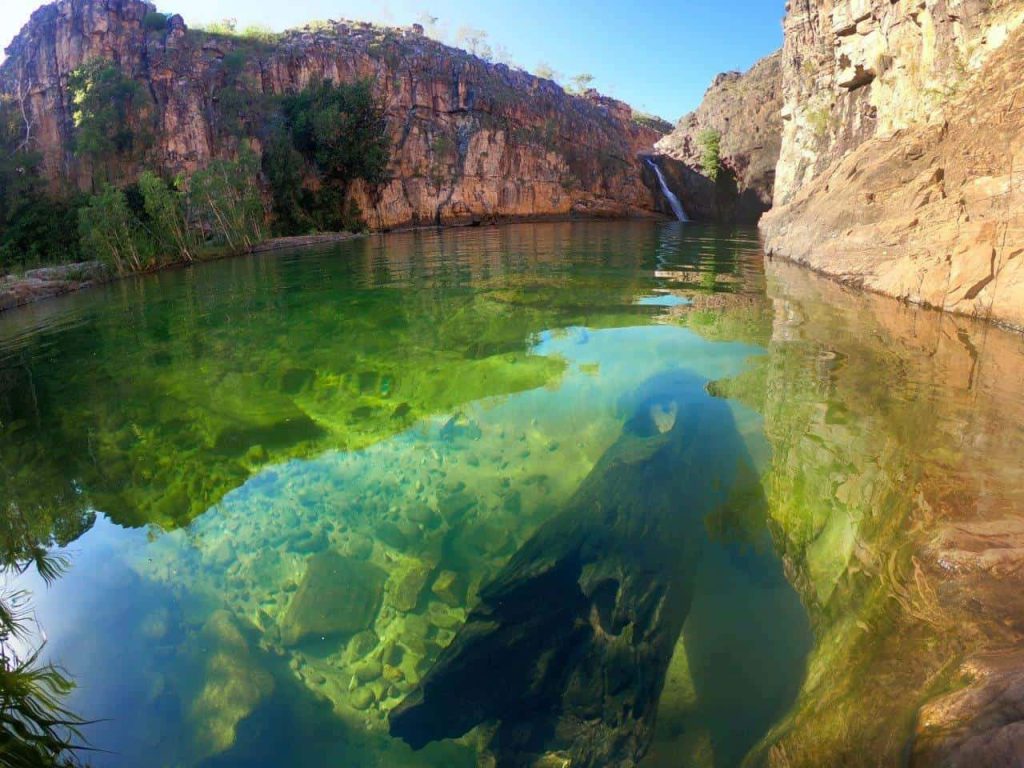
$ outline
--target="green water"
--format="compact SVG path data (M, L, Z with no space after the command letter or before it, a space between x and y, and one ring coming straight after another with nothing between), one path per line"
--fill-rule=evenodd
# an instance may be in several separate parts
M907 730L930 673L947 662L943 627L917 621L914 636L900 634L914 601L895 601L923 532L920 498L955 499L976 514L1020 509L1023 353L1018 338L950 320L853 296L789 269L764 265L756 234L640 222L527 225L372 237L327 248L243 258L132 280L0 315L0 491L9 550L43 542L68 552L72 568L49 590L28 575L49 658L61 663L78 683L70 705L85 718L98 766L472 766L487 745L487 727L414 751L388 735L387 714L416 689L476 606L479 594L547 522L569 508L580 486L601 481L602 457L621 450L653 381L692 381L678 397L706 416L692 424L659 412L670 434L689 427L721 466L749 466L742 489L732 470L659 502L648 471L623 493L660 504L661 515L703 511L693 535L705 541L692 577L692 601L669 667L646 765L735 766L788 738L787 754L840 755L852 737L887 743ZM869 689L880 654L889 664L911 659L921 670L890 675L886 725L879 725Z

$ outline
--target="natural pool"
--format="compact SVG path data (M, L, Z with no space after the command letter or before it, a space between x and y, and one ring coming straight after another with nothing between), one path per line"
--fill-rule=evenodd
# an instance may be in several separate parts
M48 588L30 573L17 581L32 590L46 653L77 680L70 707L95 723L86 728L97 766L472 766L488 751L503 765L606 765L649 747L643 765L825 764L864 749L896 758L913 732L915 711L928 698L951 688L957 663L972 651L1019 641L1001 574L966 561L951 574L940 571L959 541L949 532L1016 519L1024 491L1024 343L1012 333L850 292L785 265L764 264L755 233L648 223L575 223L418 232L366 238L327 248L250 257L137 279L0 315L0 491L8 549L54 543L71 560L68 572Z

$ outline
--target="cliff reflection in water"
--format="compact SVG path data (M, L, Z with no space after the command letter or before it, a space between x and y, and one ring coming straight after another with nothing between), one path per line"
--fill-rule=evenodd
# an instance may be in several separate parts
M1023 606L1016 584L1024 497L1024 340L985 324L900 305L889 299L851 290L785 263L768 263L768 292L775 317L768 355L740 379L720 384L719 392L741 399L762 413L774 460L765 479L773 537L815 626L815 645L798 705L761 748L770 765L860 764L868 754L873 765L902 765L909 750L921 764L999 764L999 729L1014 721L1017 704L1011 697L986 710L957 693L944 700L941 695L969 684L1005 686L1009 679L986 675L977 653L1010 650L1021 642Z

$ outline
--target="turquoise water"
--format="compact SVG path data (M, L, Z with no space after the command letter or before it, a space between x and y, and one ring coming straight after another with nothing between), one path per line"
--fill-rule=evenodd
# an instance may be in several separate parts
M69 555L70 570L49 588L26 573L46 657L60 663L78 683L69 705L85 719L96 766L471 766L489 752L503 765L527 764L525 755L590 754L574 764L602 764L593 741L629 734L621 753L646 765L737 766L820 692L816 664L844 664L868 651L845 645L844 622L875 621L879 605L852 574L857 546L895 547L862 512L883 503L904 514L876 467L853 502L835 500L836 461L792 460L811 438L844 458L847 476L874 457L856 439L827 434L812 424L817 408L831 409L828 424L857 423L870 433L878 402L850 377L881 369L877 349L861 355L864 369L799 337L793 306L819 306L767 281L756 234L645 222L530 225L376 236L324 248L241 258L119 283L0 316L0 462L11 549L39 541ZM536 640L562 662L537 691L492 700L494 689L517 690L524 668L520 648L490 635L482 690L444 674L467 655L490 602L512 578L557 615ZM571 658L604 659L624 636L639 650L618 688L600 686L606 707L587 740L567 726L563 686L590 686L603 675ZM388 731L392 711L412 706L426 682L432 715L454 732L415 751ZM533 576L561 558L585 564L564 593ZM900 429L913 468L931 461L914 429ZM587 585L588 574L614 571L615 597ZM573 599L584 602L564 640L556 622ZM911 424L916 410L905 404L884 425ZM608 714L629 690L630 716ZM640 611L655 594L657 611Z

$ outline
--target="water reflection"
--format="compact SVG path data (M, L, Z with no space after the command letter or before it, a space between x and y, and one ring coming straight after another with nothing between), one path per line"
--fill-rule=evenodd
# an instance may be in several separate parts
M1012 647L1020 643L1021 600L1006 581L1007 563L992 568L982 553L1010 546L1024 506L1021 457L1024 453L1024 348L1021 337L983 324L900 305L885 298L853 291L781 262L768 265L768 293L773 305L773 335L762 364L721 389L762 411L774 458L766 483L774 538L815 625L816 643L799 703L762 748L772 761L796 765L859 761L867 753L879 764L898 764L912 748L931 748L918 707L944 692L965 685L960 662L981 650ZM960 711L950 740L939 729L941 749L922 759L921 765L942 764L958 739L972 739L978 713ZM975 756L964 764L986 764L993 758Z

